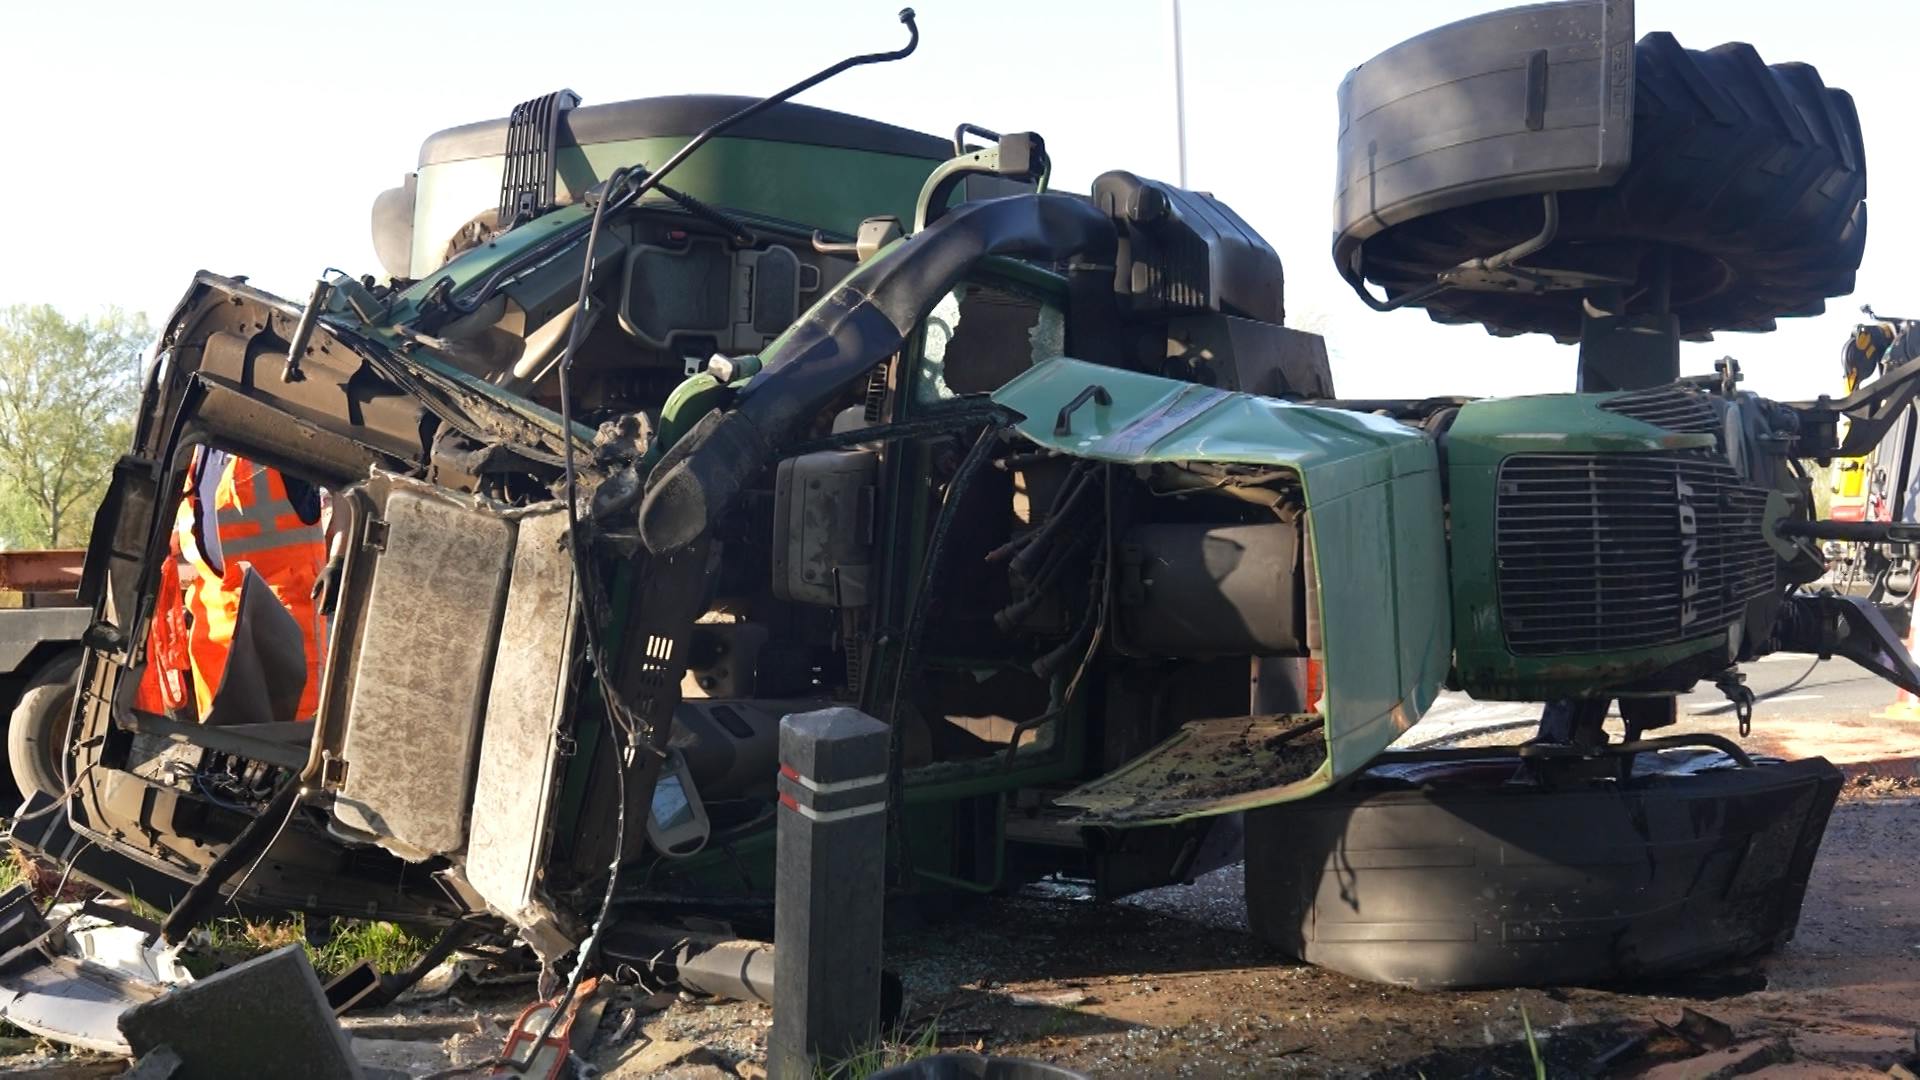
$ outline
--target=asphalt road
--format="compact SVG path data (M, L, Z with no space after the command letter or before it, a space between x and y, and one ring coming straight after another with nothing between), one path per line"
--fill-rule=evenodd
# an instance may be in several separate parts
M1770 718L1793 719L1867 717L1893 703L1898 690L1848 660L1834 659L1814 664L1814 658L1797 655L1776 654L1743 666L1748 685L1761 700L1755 706L1754 725L1762 728ZM1538 703L1478 702L1461 693L1444 693L1398 746L1409 747L1467 732L1518 726L1539 716ZM1735 730L1734 710L1722 693L1707 683L1681 698L1681 718L1724 719L1730 736Z

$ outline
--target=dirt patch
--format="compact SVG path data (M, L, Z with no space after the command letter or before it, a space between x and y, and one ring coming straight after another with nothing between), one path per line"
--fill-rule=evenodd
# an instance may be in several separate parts
M1531 1077L1527 1025L1552 1076L1582 1075L1607 1054L1618 1051L1600 1075L1633 1075L1698 1050L1657 1027L1689 1005L1728 1024L1735 1047L1787 1042L1793 1060L1763 1067L1758 1076L1884 1076L1889 1065L1913 1053L1920 1008L1920 776L1911 757L1872 757L1845 786L1816 862L1796 939L1773 955L1656 985L1435 993L1375 985L1290 962L1249 935L1239 866L1117 903L1096 903L1075 885L1057 884L976 902L931 921L899 909L889 916L889 965L904 977L909 1016L890 1036L911 1043L931 1029L931 1044L1047 1060L1100 1076ZM414 1075L495 1055L529 991L524 987L477 994L467 990L350 1023L354 1036L390 1068ZM761 1076L772 1012L762 1006L675 999L641 1009L618 1048L593 1055L608 1070L689 1044L700 1047L655 1074L705 1078Z
M1580 1075L1610 1051L1621 1051L1599 1075L1630 1075L1701 1051L1656 1026L1688 1005L1728 1023L1738 1045L1786 1037L1795 1059L1761 1069L1759 1076L1873 1076L1912 1052L1920 1011L1920 873L1911 855L1920 849L1920 799L1856 781L1832 817L1795 941L1772 956L1656 986L1430 993L1376 985L1288 961L1248 935L1238 866L1118 904L1099 904L1064 886L980 902L961 913L890 937L889 960L908 985L910 1033L932 1024L940 1045L1042 1059L1101 1076L1521 1077L1534 1075L1523 1026L1530 1022L1550 1076ZM749 1072L763 1053L770 1012L760 1007L681 1002L647 1025L661 1037L709 1042L734 1069Z
M1120 903L1098 904L1072 885L1052 885L979 902L930 922L899 911L890 917L889 963L906 981L909 1015L893 1035L912 1040L931 1027L936 1045L1035 1058L1103 1076L1531 1077L1533 1057L1523 1032L1528 1023L1551 1076L1581 1076L1611 1052L1615 1056L1596 1075L1631 1076L1702 1050L1657 1027L1689 1005L1728 1024L1736 1047L1787 1041L1793 1060L1763 1067L1758 1076L1882 1076L1889 1065L1912 1054L1920 1004L1920 803L1907 765L1852 780L1836 808L1812 877L1797 938L1774 955L1657 985L1434 993L1375 985L1290 962L1248 934L1238 865L1187 886L1157 890ZM646 1018L636 1042L702 1044L704 1060L665 1075L756 1076L763 1062L772 1012L762 1006L680 1000Z

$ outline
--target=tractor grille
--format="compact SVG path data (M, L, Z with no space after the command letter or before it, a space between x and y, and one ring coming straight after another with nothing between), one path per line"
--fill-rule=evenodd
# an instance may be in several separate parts
M1669 386L1620 394L1601 405L1602 409L1674 432L1719 435L1722 431L1722 422L1718 411L1704 393Z
M1742 616L1744 604L1773 587L1776 560L1762 533L1767 490L1744 484L1725 460L1705 452L1596 455L1517 455L1506 459L1499 469L1496 508L1496 545L1501 614L1508 647L1516 654L1564 654L1645 647L1695 638L1724 629Z

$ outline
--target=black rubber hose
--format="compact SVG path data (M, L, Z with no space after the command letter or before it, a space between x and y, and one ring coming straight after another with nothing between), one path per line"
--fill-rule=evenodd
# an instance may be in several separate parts
M1096 486L1091 479L1094 475L1093 467L1081 468L1079 463L1050 507L1046 518L1034 532L1032 541L1009 561L1009 571L1022 578L1031 580L1056 536L1077 513L1082 495Z
M659 553L680 549L708 530L731 508L748 481L799 439L821 412L887 357L899 351L927 313L983 257L1010 256L1054 263L1082 255L1096 262L1113 258L1117 236L1108 217L1086 200L1059 195L1024 195L967 204L855 270L762 353L763 371L738 393L732 410L705 415L665 456L652 472L639 513L639 532L649 550Z

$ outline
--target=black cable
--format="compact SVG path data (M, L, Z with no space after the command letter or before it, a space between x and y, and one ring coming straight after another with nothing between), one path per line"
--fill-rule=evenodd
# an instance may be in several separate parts
M991 457L991 451L1003 428L997 423L990 423L984 428L951 479L930 536L919 589L915 591L888 707L889 742L888 753L888 825L898 841L900 856L898 873L905 875L910 862L903 812L904 764L904 730L899 707L904 684L915 661L951 526L969 483Z
M564 498L569 526L569 547L583 609L587 641L595 679L609 723L622 728L625 740L608 739L608 745L613 753L616 784L616 823L606 889L598 912L586 938L580 944L565 990L554 1006L526 1061L506 1061L516 1073L523 1073L540 1052L576 996L586 970L602 938L612 908L624 854L627 813L627 770L630 766L625 750L637 745L638 730L627 722L609 683L609 668L605 665L596 615L592 605L591 565L578 514L578 492L571 401L570 371L582 332L591 289L594 254L607 205L630 173L625 168L614 171L596 205L589 230L577 304L583 317L574 319L557 371L563 433Z
M1013 422L1013 416L1005 407L989 403L981 407L950 411L944 410L932 416L849 430L793 444L779 451L782 457L793 457L825 450L841 449L871 442L886 442L962 429L984 423L1005 427Z
M756 240L754 234L740 221L727 213L675 188L660 183L658 190L685 210L690 216L727 231L731 239L743 246L752 245ZM636 171L644 172L644 168L636 166Z
M67 882L80 856L94 845L94 840L88 839L67 861L42 913L43 917L51 913L53 908L59 904Z
M570 371L586 320L597 241L608 209L621 210L660 184L664 177L717 134L851 67L903 58L917 48L918 34L911 8L899 13L911 36L904 49L848 58L768 98L761 99L700 132L657 169L647 173L636 183L626 183L636 169L617 168L606 181L589 223L577 302L582 317L574 319L558 366L565 500L569 526L569 547L584 608L589 652L594 664L596 681L609 722L622 728L626 749L638 750L639 733L609 685L593 606L592 567L580 529L576 459L571 406ZM581 945L566 988L533 1046L527 1062L507 1062L517 1072L522 1072L538 1054L577 993L585 971L601 939L615 897L625 844L628 763L619 742L608 742L615 754L617 795L615 835L606 891L594 924ZM451 307L469 312L479 306L494 285L537 254L533 251L497 269L483 281L473 301L450 298ZM559 245L536 245L540 259L577 239L577 227Z
M919 37L913 9L905 8L899 14L899 19L910 31L910 40L903 48L888 52L864 54L849 57L775 94L752 103L700 132L658 168L621 194L613 209L618 212L657 186L664 178L707 142L726 130L838 74L854 67L903 59L915 51ZM447 301L453 309L464 314L472 312L488 299L499 282L555 255L581 238L577 224L534 246L496 268L464 296L450 296ZM597 229L597 220L587 235Z
M562 459L565 503L569 527L569 542L576 582L586 614L585 625L590 658L609 713L609 720L620 725L630 742L635 733L627 724L625 714L616 708L603 677L606 673L591 578L592 569L578 514L578 476L573 429L570 371L586 324L597 242L609 202L631 174L625 167L613 171L595 204L588 236L576 306L580 314L570 325L567 341L556 370L563 432Z

